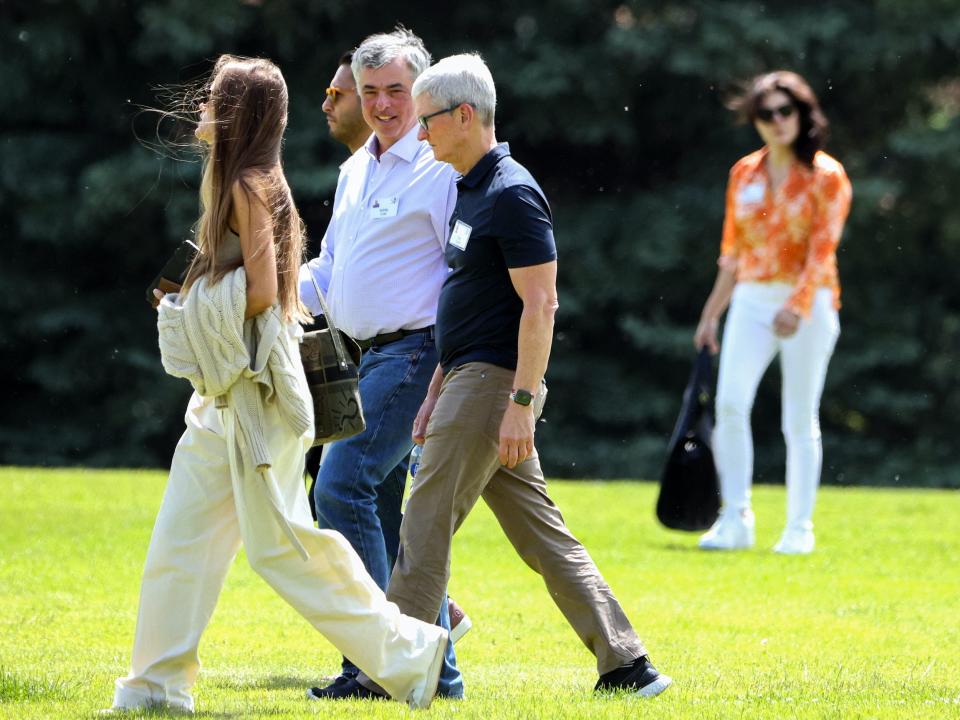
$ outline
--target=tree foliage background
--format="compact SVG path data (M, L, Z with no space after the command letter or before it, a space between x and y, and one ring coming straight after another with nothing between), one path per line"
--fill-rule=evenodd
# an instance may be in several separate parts
M391 4L340 0L71 0L0 0L0 225L2 229L0 367L7 385L0 415L0 464L165 466L179 433L189 387L162 372L156 345L154 315L143 300L145 286L196 218L198 166L156 154L136 138L152 139L158 123L136 107L160 105L155 87L193 80L222 52L268 56L282 67L291 90L291 114L285 156L289 179L314 243L323 235L343 150L328 138L320 104L339 55L368 35L402 22L422 36L436 58L473 49L485 55L499 86L498 135L542 182L554 209L560 254L560 310L550 371L551 401L537 435L546 468L553 477L657 477L692 358L691 334L715 273L727 172L734 161L760 144L751 127L736 126L722 102L738 81L777 67L797 70L811 80L833 125L829 151L845 164L854 186L854 205L839 255L843 289L842 334L829 374L822 407L825 454L824 483L960 485L960 463L955 436L960 405L956 360L960 328L960 202L960 4L955 0L842 0L803 3L706 0L647 1L553 0ZM776 364L761 387L754 413L758 480L783 478Z

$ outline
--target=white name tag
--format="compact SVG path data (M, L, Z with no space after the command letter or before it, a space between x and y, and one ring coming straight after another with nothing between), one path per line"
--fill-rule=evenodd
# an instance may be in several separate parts
M461 250L465 250L472 231L472 227L459 220L455 224L448 243Z
M764 183L751 183L740 190L737 196L737 203L740 205L752 205L762 202L764 198L766 188Z
M399 200L397 196L382 198L375 199L370 209L370 218L375 219L392 217L396 216L398 209L398 202Z

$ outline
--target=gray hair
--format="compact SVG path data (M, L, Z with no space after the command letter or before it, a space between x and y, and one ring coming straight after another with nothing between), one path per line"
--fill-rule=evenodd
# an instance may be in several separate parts
M487 127L493 126L496 104L496 90L492 75L480 55L471 53L451 56L444 58L422 73L414 83L411 94L415 97L425 93L440 107L455 107L465 102L475 108L482 124Z
M367 37L353 53L351 68L355 82L360 86L359 75L362 68L377 69L392 62L398 57L403 57L414 79L415 79L428 68L432 59L421 39L408 29L398 25L393 32L376 34Z

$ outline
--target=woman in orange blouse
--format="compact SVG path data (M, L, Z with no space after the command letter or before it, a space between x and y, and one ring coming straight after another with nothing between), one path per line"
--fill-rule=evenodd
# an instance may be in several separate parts
M814 545L812 516L822 463L819 404L827 368L839 331L840 290L835 253L850 206L851 187L841 164L821 150L829 126L809 85L796 73L780 71L755 78L746 94L734 102L734 109L753 123L765 146L735 163L730 174L717 279L703 309L693 343L720 355L713 449L720 479L723 508L716 524L699 540L701 549L728 550L747 548L754 544L754 519L750 504L753 458L750 415L758 384L771 361L779 352L782 378L782 427L787 447L787 523L774 551L795 554L812 552ZM726 323L722 352L718 340L718 322L729 304L730 312Z

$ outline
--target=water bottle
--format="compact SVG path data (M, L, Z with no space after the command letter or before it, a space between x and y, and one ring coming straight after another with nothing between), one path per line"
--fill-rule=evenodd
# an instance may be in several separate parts
M409 472L412 478L416 476L420 465L423 446L418 444L415 444L410 455L409 464Z

